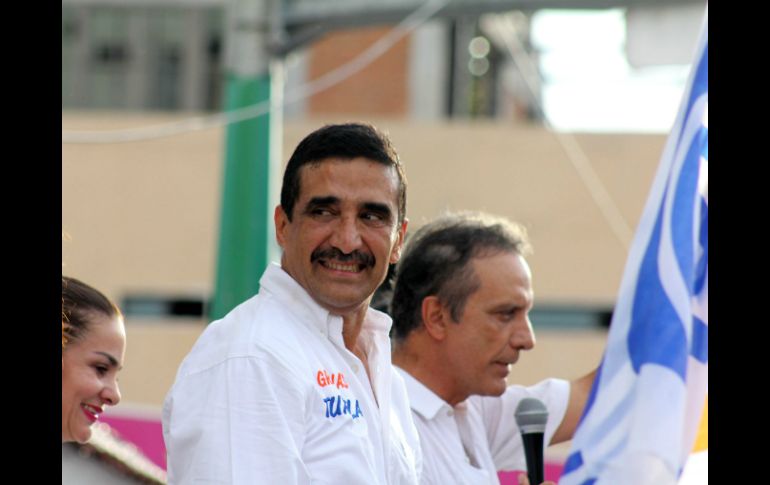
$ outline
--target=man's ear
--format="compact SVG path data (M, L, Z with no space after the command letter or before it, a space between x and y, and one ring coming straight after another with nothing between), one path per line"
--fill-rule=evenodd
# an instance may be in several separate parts
M408 220L409 219L405 218L398 229L397 238L396 244L391 252L389 263L393 264L397 263L400 259L405 239L408 224Z
M426 332L435 340L442 341L446 338L447 332L447 327L450 323L448 318L449 314L437 296L429 296L423 299L421 309L422 322Z
M276 232L276 239L280 247L284 248L285 236L285 232L290 222L282 206L280 204L275 207L274 214L274 221Z

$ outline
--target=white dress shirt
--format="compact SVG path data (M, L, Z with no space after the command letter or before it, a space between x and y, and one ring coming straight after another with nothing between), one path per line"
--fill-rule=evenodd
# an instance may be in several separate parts
M557 379L547 379L531 387L509 386L503 395L498 397L473 396L453 407L447 403L403 369L397 368L404 379L409 397L413 417L419 433L423 457L421 484L428 485L456 484L460 485L499 484L497 472L503 470L526 470L526 462L519 430L514 414L519 401L526 397L534 397L543 401L549 411L549 417L544 435L544 445L548 444L563 418L568 404L570 385L568 381Z
M270 264L260 281L260 292L205 329L181 366L163 405L163 432L168 455L168 483L173 484L322 484L412 484L418 481L421 459L417 432L412 422L404 383L391 364L389 330L392 322L388 316L369 308L360 337L368 359L371 383L360 360L345 347L342 335L342 319L319 306L292 277L276 264Z

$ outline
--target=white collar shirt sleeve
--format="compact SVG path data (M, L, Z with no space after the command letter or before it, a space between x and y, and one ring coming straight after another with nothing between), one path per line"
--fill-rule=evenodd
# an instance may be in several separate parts
M452 407L420 382L405 371L399 370L405 381L415 424L418 430L422 449L422 471L420 483L424 485L441 485L449 483L463 485L499 484L497 472L504 470L524 470L526 466L522 442L514 414L518 402L525 397L536 397L544 402L549 411L549 417L544 438L544 443L548 444L565 414L569 396L569 382L558 379L549 379L530 387L509 386L504 394L498 397L473 396L464 402Z
M167 450L168 480L169 484L246 484L269 483L292 484L326 483L409 484L417 483L421 458L417 432L412 422L403 382L390 363L389 317L370 309L361 332L372 378L371 384L362 363L343 346L342 319L321 308L280 266L270 265L260 281L261 292L206 328L182 364L163 406L163 432Z

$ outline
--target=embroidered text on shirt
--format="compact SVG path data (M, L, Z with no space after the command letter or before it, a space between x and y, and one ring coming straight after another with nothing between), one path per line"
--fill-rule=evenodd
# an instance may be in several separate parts
M324 399L324 403L326 404L326 418L333 418L342 415L351 415L352 419L356 419L363 415L358 400L355 400L355 411L351 411L352 399L345 399L341 396L332 396Z
M336 385L337 388L343 388L347 389L349 386L345 381L342 373L332 373L331 375L324 370L318 370L316 378L317 378L317 382L321 387L325 387L329 385Z

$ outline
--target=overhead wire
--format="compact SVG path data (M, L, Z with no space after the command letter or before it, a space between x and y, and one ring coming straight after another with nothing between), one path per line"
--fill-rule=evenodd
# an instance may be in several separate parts
M489 23L503 41L510 56L522 76L532 101L542 115L542 120L545 127L556 139L605 220L624 249L629 249L633 236L633 232L630 226L620 211L592 165L589 158L572 133L556 130L540 105L533 82L533 78L539 78L539 72L535 63L531 56L524 47L518 35L518 31L510 15L504 14L495 14L489 18Z
M271 100L266 100L249 106L205 116L195 117L177 121L132 128L104 131L62 131L62 144L104 144L143 141L214 128L250 119L266 114L273 108L282 107L289 103L296 102L325 90L343 81L363 69L385 53L400 40L432 18L450 0L429 0L416 9L399 23L352 60L289 92L285 93L281 104L271 106Z
M628 250L633 236L633 232L591 164L589 159L572 133L556 131L540 105L532 79L538 72L534 61L522 45L511 16L503 14L492 15L491 25L502 39L512 60L521 73L532 99L542 115L543 124L554 136L619 242ZM62 144L104 144L134 142L161 138L219 127L264 115L274 108L268 100L248 106L207 116L195 117L177 121L134 128L104 131L62 131ZM299 101L336 85L368 66L404 37L431 19L450 0L429 0L416 9L398 24L352 60L285 94L282 103L276 107Z

